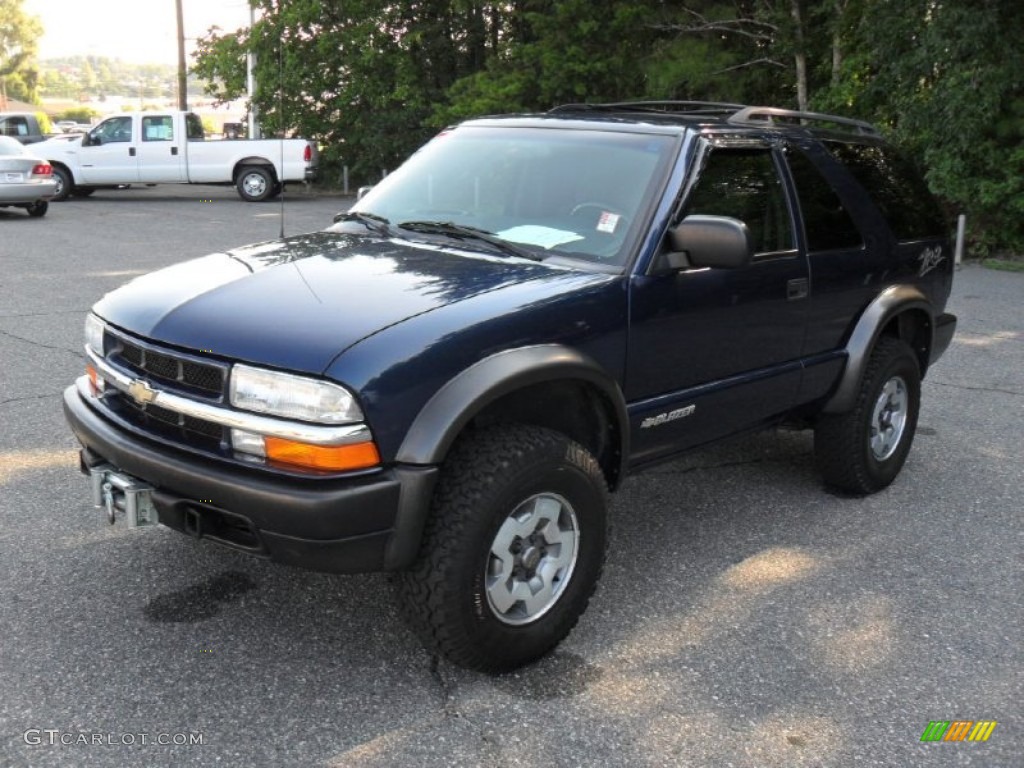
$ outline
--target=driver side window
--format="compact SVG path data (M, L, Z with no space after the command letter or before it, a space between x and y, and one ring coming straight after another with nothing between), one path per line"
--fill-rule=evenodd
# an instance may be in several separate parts
M733 217L746 223L752 237L755 255L792 251L795 247L791 218L784 189L770 150L715 148L710 153L696 186L691 192L684 215L699 214Z
M125 142L131 142L132 125L130 116L110 118L99 125L93 132L94 137L102 140L102 143Z

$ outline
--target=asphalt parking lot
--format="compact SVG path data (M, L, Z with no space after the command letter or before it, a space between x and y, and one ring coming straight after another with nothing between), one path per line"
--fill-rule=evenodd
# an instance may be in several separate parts
M269 564L162 529L110 528L92 506L60 408L60 391L82 372L82 319L96 298L137 274L230 246L274 238L280 230L280 206L243 204L230 188L160 187L108 192L53 205L44 220L0 209L0 766L746 766L1019 766L1024 737L1024 608L1024 491L1024 275L967 266L957 273L949 309L960 317L958 336L925 381L919 432L908 464L892 488L867 499L841 498L824 491L813 469L810 434L779 430L717 447L631 478L614 500L612 547L601 586L587 614L556 654L516 674L497 678L466 672L429 658L398 619L385 575L329 576ZM292 235L325 226L347 200L289 194L285 230ZM934 720L998 721L987 742L921 743L922 731Z

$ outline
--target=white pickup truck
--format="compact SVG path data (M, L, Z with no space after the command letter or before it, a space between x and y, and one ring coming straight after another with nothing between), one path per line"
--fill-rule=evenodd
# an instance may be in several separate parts
M191 112L172 111L162 112L136 112L107 117L84 135L61 136L33 145L34 153L50 162L59 187L54 200L65 200L69 195L86 196L98 188L135 184L184 183L234 185L244 201L257 202L276 196L285 182L308 181L315 177L318 155L316 144L304 139L206 140L200 117Z

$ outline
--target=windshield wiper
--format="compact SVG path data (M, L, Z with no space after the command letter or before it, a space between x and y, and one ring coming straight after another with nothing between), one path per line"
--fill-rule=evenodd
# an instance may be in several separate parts
M485 230L448 221L407 221L396 225L401 229L424 234L436 234L464 240L469 240L488 244L501 253L537 261L542 261L543 257L524 248L520 247Z
M389 237L394 234L390 221L386 218L377 214L360 211L349 211L336 214L332 220L336 223L350 221L354 221L363 224L368 229L372 231Z

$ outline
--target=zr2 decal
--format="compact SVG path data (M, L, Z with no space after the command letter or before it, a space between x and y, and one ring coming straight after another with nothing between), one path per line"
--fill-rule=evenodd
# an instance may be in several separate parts
M919 257L920 261L919 277L922 277L937 267L946 258L943 254L943 250L941 246L930 247L923 250Z

